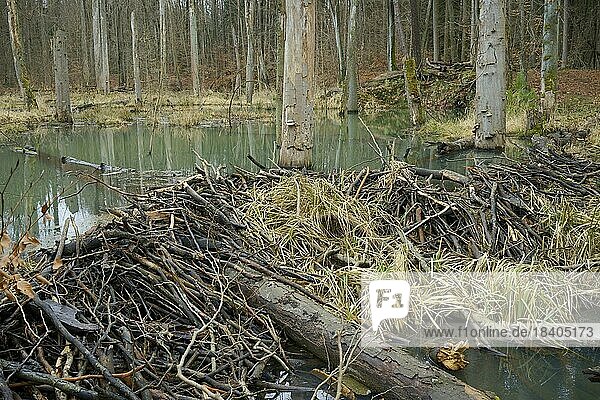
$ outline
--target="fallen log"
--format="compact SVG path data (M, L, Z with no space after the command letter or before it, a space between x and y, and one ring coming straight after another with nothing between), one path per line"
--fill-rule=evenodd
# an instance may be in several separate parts
M268 280L254 281L236 276L236 281L250 304L267 312L275 323L283 328L288 337L322 360L337 365L341 362L337 342L337 334L341 331L341 342L345 353L356 344L360 337L360 327L348 322L343 322L331 312L302 294L278 282ZM472 400L494 399L496 395L475 388L434 366L421 362L404 350L393 348L366 348L354 355L355 359L349 365L348 372L374 391L385 395L388 400L434 399Z

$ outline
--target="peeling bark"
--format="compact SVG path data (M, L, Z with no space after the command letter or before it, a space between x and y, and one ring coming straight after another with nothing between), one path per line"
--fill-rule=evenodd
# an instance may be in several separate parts
M55 116L57 121L63 123L73 123L70 99L68 62L66 40L67 40L65 31L57 30L54 37L53 42L54 73L55 77L56 109Z

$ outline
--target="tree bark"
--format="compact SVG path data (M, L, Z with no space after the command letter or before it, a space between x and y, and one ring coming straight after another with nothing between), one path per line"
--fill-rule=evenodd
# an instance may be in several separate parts
M35 105L35 98L32 90L29 76L25 64L20 34L20 29L15 1L16 0L8 0L6 1L8 13L8 24L11 41L15 74L19 87L21 95L28 110Z
M413 126L418 127L424 123L424 115L422 107L419 84L416 73L417 69L416 62L412 57L404 61L404 72L406 96L410 115Z
M198 39L197 22L195 7L195 2L192 0L189 5L189 20L190 42L190 58L192 81L193 92L194 96L200 96L201 86L200 82L199 67Z
M421 54L420 31L421 27L420 25L419 4L419 0L410 0L410 14L411 22L410 26L411 34L411 56L415 61L418 69L421 64Z
M106 5L105 0L100 0L100 22L101 44L102 51L101 60L102 60L101 67L101 80L102 90L104 94L108 94L110 91L110 78L109 63L108 40L108 25L106 10Z
M63 123L72 123L73 121L71 109L69 86L69 78L66 36L65 30L56 30L53 42L54 74L55 78L56 110L55 116L57 121Z
M394 9L393 0L386 0L387 28L387 63L388 71L393 71L397 70L396 55L396 34Z
M167 63L166 58L166 53L167 49L166 42L166 9L165 0L159 0L159 42L160 74L159 78L161 87L166 79L166 67Z
M349 113L354 113L358 112L358 87L357 46L356 44L357 36L356 28L357 24L357 6L358 0L350 0L350 5L348 20L348 32L346 57L347 61L346 70L347 71L346 78L347 96L346 111Z
M282 139L279 162L282 167L310 167L312 162L312 154L314 130L314 113L313 109L314 83L315 45L316 21L316 5L314 0L308 1L293 1L287 0L285 5L286 9L286 25L283 86Z
M332 25L334 32L335 42L338 61L338 83L341 84L345 81L346 70L345 67L345 56L344 52L341 38L340 21L339 4L339 0L336 0L335 7L333 5L331 0L327 0L326 4L330 14Z
M494 149L503 148L505 143L506 119L506 51L505 28L505 0L480 0L479 44L476 67L476 105L475 148Z
M475 64L477 56L478 46L478 31L479 9L479 0L472 0L471 7L471 15L470 38L470 57L469 57L471 64Z
M440 62L439 36L439 27L438 23L439 19L439 0L433 0L432 9L432 24L433 46L433 62Z
M558 25L558 0L545 0L544 13L543 38L541 73L541 106L546 122L550 118L555 108L558 79L557 73L558 49L557 31Z
M234 92L237 92L241 90L241 70L242 66L241 62L240 49L238 31L237 33L233 23L231 23L231 27L232 37L234 49L234 53L236 68L234 88Z
M562 45L561 68L568 68L569 39L570 23L570 0L563 0L563 24L562 41Z
M404 25L402 21L402 15L400 7L400 0L393 0L394 10L395 15L394 20L395 18L396 32L396 37L398 38L398 42L399 50L401 54L402 58L408 56L405 33L404 29Z
M245 0L246 35L247 44L246 65L245 77L246 77L246 104L252 104L255 82L255 49L254 51L255 43L254 25L255 3L256 0Z
M101 0L92 0L92 31L93 39L94 61L94 69L96 81L96 87L98 91L102 91L104 86L102 83L102 42L101 37L100 18L100 8Z
M314 300L281 283L268 280L253 281L236 275L235 280L251 305L265 310L277 325L284 329L288 337L325 362L335 365L340 363L340 353L338 347L338 336L345 354L360 341L361 329L356 325L343 321ZM349 363L348 372L378 394L384 394L386 400L448 399L457 400L493 400L495 396L472 387L434 366L426 365L405 351L397 348L358 348L353 353L353 361Z
M137 37L136 24L135 11L132 10L130 20L132 40L132 56L133 68L134 84L136 100L136 105L140 105L143 103L140 76L139 58L138 49Z
M90 84L90 70L89 61L88 38L88 26L85 11L85 0L79 0L80 33L80 48L82 75L83 85L86 86Z

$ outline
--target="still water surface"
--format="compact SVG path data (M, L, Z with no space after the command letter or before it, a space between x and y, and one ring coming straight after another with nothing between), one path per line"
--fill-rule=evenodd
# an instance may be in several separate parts
M91 174L107 184L129 191L139 192L158 184L177 181L181 177L193 172L195 164L202 165L202 160L231 169L233 165L252 170L257 169L247 158L248 153L265 165L270 166L277 155L275 124L246 122L233 127L208 127L185 129L161 125L154 129L140 122L123 128L104 128L89 126L77 126L70 128L43 128L26 135L21 142L0 147L0 191L14 171L4 192L3 221L12 237L28 229L46 245L52 245L66 219L72 218L81 233L95 224L105 209L123 204L120 196L98 184L92 184L87 174ZM543 350L540 354L523 350L510 350L508 360L469 349L471 365L456 375L476 387L493 391L502 399L534 400L559 399L600 399L600 384L592 384L580 373L583 369L600 364L600 354L587 350L566 354ZM408 132L405 115L384 115L364 119L370 133L359 119L340 120L320 117L316 125L314 160L315 168L326 171L348 168L379 167L378 148L385 154L393 148L394 154L402 158L409 147L408 161L419 166L430 168L446 168L461 171L481 160L480 155L469 153L454 155L452 159L436 158L433 149ZM61 164L60 156L70 156L81 160L136 170L132 172L103 175L89 168ZM13 151L13 145L30 145L39 151L38 156L27 156ZM50 204L48 212L52 219L42 217L41 209L45 203ZM306 381L292 382L297 385L316 383L305 373ZM304 395L294 394L292 399L302 399ZM313 362L305 360L307 366Z

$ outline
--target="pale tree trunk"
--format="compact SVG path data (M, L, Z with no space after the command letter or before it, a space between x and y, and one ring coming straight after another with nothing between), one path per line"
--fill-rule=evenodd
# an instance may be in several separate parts
M240 91L241 87L241 61L240 50L239 39L238 34L233 23L231 23L232 41L233 39L234 53L236 66L235 83L234 92Z
M570 0L563 0L563 24L562 41L562 45L561 68L567 68L568 64L569 38L570 22Z
M396 36L398 39L398 44L400 53L402 57L407 57L408 53L405 34L404 27L402 20L402 15L400 7L400 0L393 0L394 9L395 17L394 15L396 30Z
M108 46L108 31L106 9L106 5L105 0L101 0L100 15L101 44L102 49L101 78L102 90L104 94L108 94L110 91L110 80Z
M450 1L446 0L445 5L445 9L444 40L444 49L443 53L444 61L447 62L451 61L451 27L450 25L454 22L451 18L451 8Z
M15 0L7 0L8 18L8 23L12 49L15 74L19 87L21 95L28 110L35 105L35 99L23 57L23 52L20 35L20 27L19 25Z
M254 44L255 35L254 34L255 0L245 0L246 35L247 43L246 66L245 76L246 78L246 104L252 104L255 81L254 75L255 65L254 59L255 55Z
M94 61L94 69L96 81L96 87L98 91L102 91L104 87L102 83L102 48L100 16L100 5L101 0L92 0L92 31L93 39Z
M356 43L357 37L356 31L357 19L357 6L358 0L350 0L350 4L348 20L348 34L347 38L346 67L347 72L346 77L347 98L346 109L347 113L353 113L358 112L358 82L357 59L357 47Z
M525 35L525 28L526 24L525 19L525 13L524 0L519 0L518 6L519 10L519 37L521 46L519 52L519 63L520 71L525 75L527 70L525 60L526 56Z
M476 65L476 125L474 129L474 142L476 148L489 149L503 148L505 143L506 119L506 49L505 26L505 0L480 0L479 41Z
M198 39L197 20L195 10L195 2L192 0L189 5L189 20L190 42L190 53L192 82L193 92L195 96L200 96L201 84L200 85L199 66Z
M279 19L277 39L277 52L276 79L277 105L281 108L282 92L282 88L284 65L285 34L285 0L277 0L280 8L279 15ZM275 124L280 128L281 128L280 124Z
M166 71L167 67L166 54L167 49L166 42L166 9L165 0L159 0L159 48L160 68L159 83L161 87L166 79Z
M478 46L478 30L479 8L479 0L472 0L471 5L471 15L470 38L470 57L469 57L471 64L475 64L477 56Z
M439 36L439 27L438 23L439 17L439 0L433 0L432 11L432 24L433 46L433 62L440 62Z
M88 29L87 20L85 14L85 0L80 0L79 3L80 30L80 50L82 65L82 73L83 85L86 86L90 84L90 76L89 55L87 33L88 35Z
M282 142L280 151L279 164L284 167L310 167L312 160L312 154L314 130L314 112L313 108L316 18L315 1L294 1L286 0L286 25L283 88L282 135Z
M136 105L141 105L143 101L142 100L142 93L140 77L139 57L138 50L138 46L136 24L135 11L132 11L130 19L132 42L132 56L133 66L134 84L136 100Z
M394 9L393 0L386 0L387 12L387 63L388 71L393 71L397 70L396 55L396 35Z
M557 75L558 45L557 35L558 19L558 0L545 0L544 15L543 38L541 73L541 108L544 114L546 121L550 118L554 110L556 101L556 94L558 83Z
M65 32L61 30L57 30L53 40L53 49L54 69L55 83L56 105L56 111L55 116L57 121L63 123L73 123L71 108L69 86L69 78L66 36Z
M327 0L326 4L329 11L334 32L338 62L338 83L342 84L341 83L345 81L346 70L345 69L345 56L344 52L341 38L340 21L339 4L339 0L335 0L336 2L334 7L331 0Z

